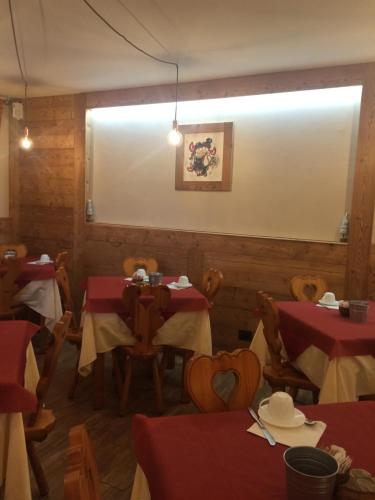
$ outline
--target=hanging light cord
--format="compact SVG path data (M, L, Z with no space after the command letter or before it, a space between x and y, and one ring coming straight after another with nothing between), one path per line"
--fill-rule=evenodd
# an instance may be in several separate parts
M8 0L11 23L14 42L17 59L19 69L22 80L24 84L24 93L25 115L25 121L26 123L27 111L27 93L28 83L26 79L25 74L22 67L18 46L15 27L13 10L12 5L12 0Z
M160 63L170 65L175 67L176 71L175 97L175 122L177 119L177 109L178 95L179 73L179 66L177 62L165 60L151 54L140 47L133 42L120 32L107 21L87 0L82 0L92 12L110 29L127 43L135 49L150 58ZM11 0L8 1L11 2Z

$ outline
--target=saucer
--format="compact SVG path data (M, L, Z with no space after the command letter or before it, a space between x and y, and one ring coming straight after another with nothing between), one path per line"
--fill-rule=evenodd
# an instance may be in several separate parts
M189 288L193 286L192 283L189 283L185 285L181 284L180 284L177 282L173 282L169 284L173 286L174 286L174 287L182 289Z
M263 405L265 406L260 407L258 411L259 416L261 420L268 424L278 427L283 428L294 428L299 427L303 425L306 419L304 414L299 410L295 408L295 412L294 416L291 420L287 422L281 423L276 419L270 415L268 409L268 405Z
M339 306L339 301L335 301L331 303L327 303L321 300L318 300L319 304L325 307L335 307L335 308Z

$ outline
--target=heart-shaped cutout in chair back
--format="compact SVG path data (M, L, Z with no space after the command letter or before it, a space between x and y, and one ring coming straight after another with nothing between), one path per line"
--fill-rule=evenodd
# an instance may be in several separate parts
M221 352L212 357L204 355L196 356L189 360L186 369L185 378L188 391L197 408L204 412L217 412L231 410L246 409L251 404L259 384L260 374L260 365L257 356L251 351L247 349L239 349L231 353Z
M310 301L316 303L321 299L328 288L327 284L324 279L316 276L294 276L291 281L291 293L294 299L298 301Z

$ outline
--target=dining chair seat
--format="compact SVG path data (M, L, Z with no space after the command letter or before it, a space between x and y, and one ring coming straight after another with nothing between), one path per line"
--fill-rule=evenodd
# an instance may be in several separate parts
M312 383L304 374L295 368L287 361L282 363L282 370L277 370L270 365L266 365L263 369L263 375L266 380L270 383L271 387L279 387L279 390L285 390L285 387L297 387L301 389L313 391L319 391L319 388Z

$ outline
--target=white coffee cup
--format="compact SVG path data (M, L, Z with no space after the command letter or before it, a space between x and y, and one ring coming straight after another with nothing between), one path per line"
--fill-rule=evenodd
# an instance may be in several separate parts
M133 278L137 280L144 280L147 275L145 269L141 268L139 269L137 269L133 274Z
M186 286L189 285L189 278L187 276L183 275L181 276L180 276L178 280L178 284L182 286Z
M334 305L336 304L336 300L335 295L333 292L326 292L321 299L320 302L330 305L330 304Z
M50 262L50 258L48 254L42 254L40 257L40 261L41 263L45 263Z
M295 414L295 410L293 400L291 396L287 392L274 392L270 397L264 399L260 402L259 407L260 408L268 403L268 413L272 419L281 423L286 423L292 420Z

